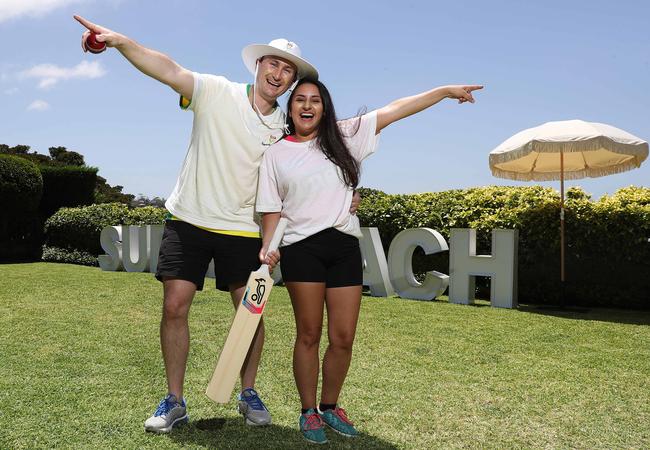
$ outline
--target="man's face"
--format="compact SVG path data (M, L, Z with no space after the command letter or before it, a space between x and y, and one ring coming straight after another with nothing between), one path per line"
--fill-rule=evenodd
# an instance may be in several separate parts
M280 96L286 92L296 78L297 71L295 66L287 60L276 56L264 56L259 62L257 78L255 84L260 95L267 101L273 102Z

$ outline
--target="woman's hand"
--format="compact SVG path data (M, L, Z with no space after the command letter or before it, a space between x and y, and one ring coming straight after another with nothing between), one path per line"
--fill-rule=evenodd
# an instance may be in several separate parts
M459 100L459 104L466 102L474 103L475 101L472 94L473 91L483 89L483 85L452 85L447 87L447 97L450 98Z
M263 247L259 254L259 259L261 263L269 265L271 272L280 260L280 251L276 250L267 253L267 248Z

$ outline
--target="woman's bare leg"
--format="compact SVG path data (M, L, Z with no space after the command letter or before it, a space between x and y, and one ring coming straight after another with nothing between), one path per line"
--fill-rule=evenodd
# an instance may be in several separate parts
M296 337L293 356L293 370L296 383L303 409L316 408L316 402L319 367L319 346L323 321L323 310L325 299L325 283L313 282L287 282L286 285L290 295L294 311L296 326Z

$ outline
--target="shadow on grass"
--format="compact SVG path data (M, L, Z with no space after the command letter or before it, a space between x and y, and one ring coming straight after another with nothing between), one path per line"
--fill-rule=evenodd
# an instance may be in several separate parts
M295 428L276 425L261 427L246 426L241 418L212 418L196 420L176 429L168 437L181 446L186 445L203 446L207 448L223 448L244 449L248 448L263 449L301 449L313 447L304 440L299 432L297 424ZM363 433L355 438L345 438L328 429L326 431L330 446L337 448L361 448L393 450L398 448L393 444Z
M609 322L615 323L639 325L650 325L650 310L631 310L600 308L582 308L568 307L564 308L558 307L552 307L537 305L519 305L518 309L523 312L576 320L583 320Z

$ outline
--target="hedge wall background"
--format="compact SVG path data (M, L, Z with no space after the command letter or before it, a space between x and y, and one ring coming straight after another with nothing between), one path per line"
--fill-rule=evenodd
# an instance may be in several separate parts
M378 226L386 252L393 237L400 231L407 228L427 227L435 229L448 239L450 228L477 228L479 252L488 253L490 248L491 230L495 228L519 228L519 299L520 303L557 304L560 299L560 263L559 194L552 189L537 186L525 187L492 187L487 187L411 195L389 195L378 191L362 189L363 200L358 212L362 226ZM580 188L572 188L567 191L565 222L566 256L566 301L570 304L650 308L650 188L630 187L618 190L613 196L606 196L595 202ZM448 253L426 257L421 253L414 257L414 268L417 273L433 269L448 273ZM484 279L482 285L478 283L484 298L488 293Z
M357 213L363 226L378 227L386 252L394 236L405 228L432 227L448 239L450 228L477 228L479 253L490 253L491 230L495 228L519 228L519 299L520 303L557 304L560 298L559 195L554 189L538 187L486 187L411 195L391 195L371 189L361 189L362 202ZM594 202L579 188L568 189L566 203L566 300L568 304L591 306L614 306L628 308L650 308L650 188L628 187ZM63 208L46 222L47 242L44 251L44 260L96 265L96 256L101 253L99 238L102 227L120 224L163 224L166 210L152 207L131 209L122 204L104 204L80 208ZM425 257L421 251L414 256L414 270L419 273L434 269L448 274L448 252ZM483 279L476 285L482 298L489 296L487 280Z
M62 166L40 165L39 168L43 178L43 195L39 209L44 220L52 215L62 207L73 207L94 204L95 189L97 182L97 175L98 169L93 167L79 166Z
M42 234L38 211L43 189L43 182L41 174L37 166L28 160L10 155L0 154L0 261L29 259L39 252L40 238Z

